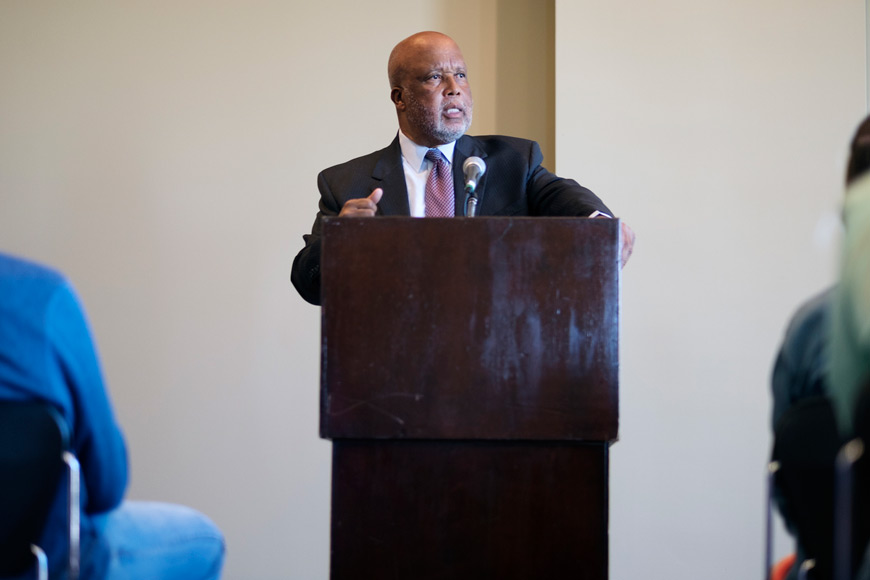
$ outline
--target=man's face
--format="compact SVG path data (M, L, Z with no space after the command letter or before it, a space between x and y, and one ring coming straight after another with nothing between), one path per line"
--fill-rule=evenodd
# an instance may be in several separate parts
M405 72L400 87L393 88L393 99L399 111L399 123L402 130L410 139L419 144L430 147L454 141L467 131L472 121L473 101L464 60L458 47L449 39L438 39L426 44L409 54L404 67Z

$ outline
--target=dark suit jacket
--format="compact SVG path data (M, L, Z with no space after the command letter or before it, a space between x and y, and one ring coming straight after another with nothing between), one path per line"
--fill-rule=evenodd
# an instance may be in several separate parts
M541 166L543 156L537 143L529 140L500 136L463 137L456 142L452 164L456 197L455 215L464 215L464 180L462 165L469 156L478 156L486 162L487 168L477 187L479 216L588 216L597 210L612 215L610 211L596 195L573 180L560 178ZM378 215L395 216L410 215L410 210L398 136L387 148L324 170L317 178L321 196L319 208L311 234L303 236L306 245L294 259L291 278L294 285L304 299L313 304L320 304L320 277L321 225L323 216L337 216L346 200L368 196L375 188L382 187L385 193L378 205Z

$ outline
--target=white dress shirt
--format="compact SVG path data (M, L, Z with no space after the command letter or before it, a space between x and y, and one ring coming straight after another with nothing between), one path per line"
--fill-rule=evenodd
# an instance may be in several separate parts
M425 155L430 148L412 142L400 129L399 134L399 140L402 157L402 162L408 194L411 217L425 217L425 188L428 177L433 165L431 161L425 160ZM455 141L437 147L445 157L449 165L452 175L452 166Z

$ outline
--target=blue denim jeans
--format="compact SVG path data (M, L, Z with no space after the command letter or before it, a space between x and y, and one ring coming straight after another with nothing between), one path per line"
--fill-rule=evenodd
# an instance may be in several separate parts
M202 514L185 506L156 502L124 501L117 509L91 517L102 554L98 558L107 566L104 578L108 580L216 580L220 578L224 555L224 537L212 521ZM89 579L88 555L82 553L82 580Z
M117 508L105 513L87 516L87 526L83 525L80 580L216 580L220 578L225 549L223 535L213 522L201 513L184 506L159 502L125 501ZM66 562L52 562L49 572L51 580L67 580ZM36 577L35 562L34 569L14 580L29 580Z

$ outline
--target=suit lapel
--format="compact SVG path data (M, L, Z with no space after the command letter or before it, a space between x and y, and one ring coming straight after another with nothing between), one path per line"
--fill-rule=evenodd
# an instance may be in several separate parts
M383 188L384 194L378 206L378 214L386 216L410 216L410 209L399 143L397 136L390 145L384 149L372 173L372 189L379 187ZM465 182L462 167L467 157L476 156L484 159L488 156L472 136L462 136L456 143L452 164L455 198L455 216L464 216L464 207L465 199L464 186ZM477 187L478 198L483 206L486 189L487 177L485 173Z
M453 159L453 169L455 200L455 216L465 216L465 205L465 182L463 170L463 164L468 157L475 156L485 160L486 156L486 152L479 146L474 138L466 135L460 138L456 143ZM476 189L479 202L479 206L483 204L486 182L486 172L480 180ZM478 215L480 215L480 207L478 207Z
M410 216L410 210L407 189L402 163L401 152L397 136L388 148L384 149L372 173L373 184L371 190L381 186L384 191L382 198L378 205L378 214L388 216Z

